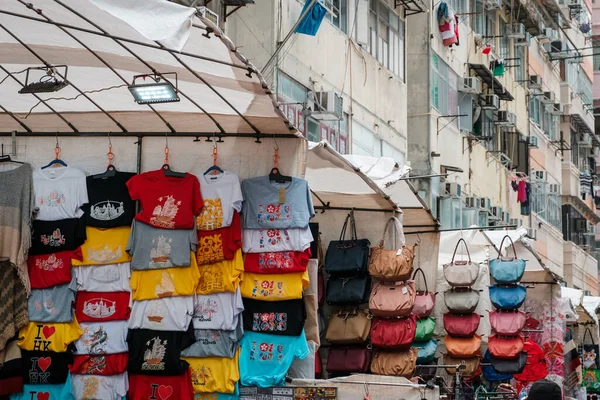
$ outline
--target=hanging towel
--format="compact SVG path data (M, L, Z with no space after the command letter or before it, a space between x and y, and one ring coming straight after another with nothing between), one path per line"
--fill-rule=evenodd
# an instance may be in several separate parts
M459 17L457 16L455 16L455 30L456 42L456 46L459 46L460 43L459 38Z
M442 1L439 5L438 7L437 14L437 19L439 23L442 19L448 19L449 17L449 8L447 4L447 3Z
M518 190L517 201L521 203L523 203L527 202L526 183L523 179L518 182Z
M443 41L443 45L447 47L458 43L458 37L456 33L457 26L455 17L453 12L444 1L438 7L437 15L438 19L439 29L441 33Z
M304 17L294 32L308 35L315 36L322 22L327 11L321 4L318 0L314 4L311 9ZM300 15L304 13L307 7L311 4L311 0L305 0L305 4Z
M504 76L505 70L505 64L503 59L499 59L494 61L493 74L493 76L497 76L501 77Z

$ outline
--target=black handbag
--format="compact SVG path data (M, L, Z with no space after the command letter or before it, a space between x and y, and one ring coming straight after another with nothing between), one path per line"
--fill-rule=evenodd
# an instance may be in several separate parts
M419 383L426 383L430 380L435 378L437 371L438 360L436 357L434 360L428 363L418 365L413 375L419 379Z
M491 355L491 363L493 368L497 373L507 375L518 374L522 373L526 365L527 357L527 353L523 351L520 353L518 358L513 360L499 359L495 358Z
M328 304L341 306L352 305L357 305L367 303L369 299L371 284L371 278L367 275L355 277L330 277L327 283L326 294L326 300Z
M368 273L368 267L370 247L370 241L367 239L357 239L355 222L353 212L350 212L346 218L342 229L339 241L331 241L326 252L325 265L325 271L329 274L340 276L354 276ZM351 240L345 240L345 236L348 223L350 221L351 229Z

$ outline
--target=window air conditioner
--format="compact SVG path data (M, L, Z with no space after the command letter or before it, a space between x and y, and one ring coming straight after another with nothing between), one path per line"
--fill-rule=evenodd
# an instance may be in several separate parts
M550 194L560 195L561 193L561 186L558 184L550 184L549 186L549 190L548 190Z
M514 41L514 45L517 46L524 46L529 47L531 44L532 37L530 33L529 32L525 32L525 37L523 38L515 39Z
M514 23L506 26L507 30L506 36L509 38L518 39L523 39L525 38L525 34L526 32L524 24L520 23Z
M510 213L508 212L503 212L502 219L504 222L504 223L508 225L510 221Z
M568 55L568 48L566 44L559 40L555 40L550 43L550 48L549 46L550 53L554 59L558 58L565 57Z
M335 121L343 119L343 98L332 91L323 91L321 92L313 92L314 107L311 116L315 119L325 121Z
M481 94L481 82L480 78L476 77L465 77L461 79L463 80L459 80L459 84L458 91L463 93L476 94Z
M531 148L538 148L538 137L534 136L528 136L527 139L528 147Z
M529 77L529 81L528 88L531 89L536 89L540 90L542 89L543 81L542 77L539 75L530 75Z
M543 92L543 94L541 97L540 101L544 104L556 103L555 102L555 93L550 91L545 91L547 92Z
M496 125L507 126L514 126L516 123L516 115L510 111L506 111L502 110L503 111L499 111L498 110L496 122L495 120Z
M523 222L522 219L518 218L510 218L509 223L509 225L514 226L517 228L519 228L523 226Z
M551 41L553 37L554 33L553 34L553 29L549 28L543 28L540 30L540 34L536 36L537 39L539 43L547 43Z
M479 208L480 208L484 210L489 210L491 206L491 202L489 198L482 197L480 198L479 199Z
M564 106L564 104L560 103L555 103L554 106L551 111L551 114L557 116L564 115L565 111Z
M502 7L502 0L485 0L485 8L488 10L494 10L501 9Z
M587 133L583 133L585 134L580 134L579 137L578 144L580 148L591 148L593 147L592 140L592 136Z
M531 177L532 175L533 180L538 181L547 181L547 171L543 170L532 170Z
M465 200L465 207L473 209L474 208L479 208L479 198L475 197L466 197Z
M496 110L500 107L500 100L498 96L494 94L489 94L481 96L481 108L483 109Z
M495 206L493 207L491 207L491 214L498 219L502 219L502 215L503 211L501 207Z
M197 10L200 15L210 21L217 26L219 26L219 19L218 14L208 8L209 7L202 6L198 7L197 6Z
M527 234L526 236L533 240L537 240L537 229L533 228L528 228L527 230Z
M461 185L457 183L451 183L447 182L445 185L445 190L446 194L452 197L460 197L461 195Z
M567 6L570 8L581 8L583 3L582 0L567 0Z

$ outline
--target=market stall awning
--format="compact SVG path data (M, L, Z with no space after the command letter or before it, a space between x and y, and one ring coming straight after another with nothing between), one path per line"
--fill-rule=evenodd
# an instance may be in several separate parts
M500 100L510 101L515 100L511 94L493 74L485 65L481 64L476 64L470 63L469 67L493 92L495 94L500 98Z
M134 19L167 19L168 9L175 7L177 12L190 10L189 37L181 52L159 41L149 39L127 23L95 6L107 0L34 0L26 2L5 0L0 3L0 133L13 132L83 134L103 133L124 134L206 133L248 135L272 135L294 136L295 131L279 111L266 83L256 68L237 50L235 45L211 22L192 9L162 0L150 0L140 9L135 10ZM137 104L128 89L135 75L152 74L177 86L180 101L147 105ZM59 80L68 81L69 85L54 93L18 94L26 82L26 70L31 67L49 68ZM30 71L29 81L38 81L45 71ZM115 7L129 7L129 3L112 2ZM136 83L150 83L152 79L140 80ZM154 5L162 7L158 16Z
M595 312L590 312L584 305L584 292L579 289L565 287L561 287L561 296L564 298L568 298L575 313L577 313L577 320L572 322L587 323L591 323L598 324L598 319Z

